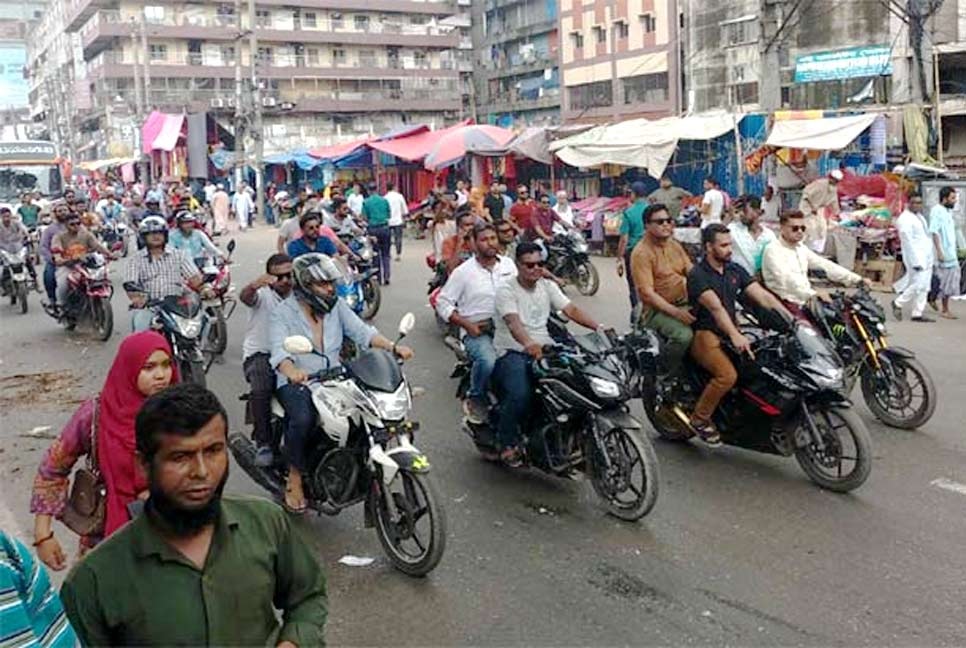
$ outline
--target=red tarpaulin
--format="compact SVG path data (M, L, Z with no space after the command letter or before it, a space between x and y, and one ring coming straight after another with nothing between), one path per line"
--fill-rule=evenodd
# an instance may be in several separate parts
M370 138L366 137L348 142L326 146L310 150L309 154L315 157L326 160L341 158L351 153L370 142Z
M409 136L385 141L369 142L368 146L373 149L399 158L408 161L416 161L424 158L442 137L452 131L468 124L469 119L454 126L434 131L425 131Z

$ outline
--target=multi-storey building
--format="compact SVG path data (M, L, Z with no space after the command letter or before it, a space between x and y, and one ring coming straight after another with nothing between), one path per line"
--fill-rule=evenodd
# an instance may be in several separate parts
M476 53L475 68L477 121L498 124L502 126L541 124L555 124L559 122L560 97L558 17L556 0L473 0L473 40Z
M69 85L90 107L78 111L76 129L85 146L95 149L82 157L111 155L109 132L131 143L134 137L124 137L136 113L135 74L144 79L146 108L172 112L207 111L230 128L236 104L236 78L241 77L243 102L251 97L252 61L261 92L266 150L309 147L363 134L383 132L407 123L441 124L459 117L464 108L459 65L460 40L468 48L466 28L452 23L458 6L451 0L258 0L252 17L247 2L171 2L163 0L59 0L64 3L63 31L77 36L84 69ZM257 38L257 51L251 53L248 34L253 27Z
M26 63L27 35L44 13L45 3L40 0L17 1L5 0L0 2L0 109L7 111L7 117L28 105L27 85L22 71Z

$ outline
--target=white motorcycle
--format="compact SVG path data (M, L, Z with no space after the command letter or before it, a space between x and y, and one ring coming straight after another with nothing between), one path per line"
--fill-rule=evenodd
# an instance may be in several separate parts
M28 295L33 283L28 273L26 264L28 251L25 245L16 254L0 249L0 294L10 298L11 305L18 305L22 314L28 313Z
M365 526L374 528L393 566L410 576L424 576L436 567L445 549L446 520L434 482L429 478L429 460L411 443L419 424L409 419L412 403L411 391L397 359L388 351L372 349L361 352L356 359L339 367L318 372L307 381L319 419L318 434L308 442L303 484L309 508L331 516L361 502L365 507ZM255 465L256 447L246 435L234 432L228 440L235 459L253 479L280 499L284 497L287 466L282 462L266 468ZM285 351L294 355L317 353L307 338L293 335L284 341ZM278 400L272 399L272 431L275 439L282 439L285 413ZM415 318L410 312L403 317L399 327L399 341L413 329Z

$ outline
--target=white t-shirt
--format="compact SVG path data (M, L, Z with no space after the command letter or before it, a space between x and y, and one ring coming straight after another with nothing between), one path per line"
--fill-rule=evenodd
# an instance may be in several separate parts
M399 226L404 224L404 218L409 212L407 204L404 197L398 191L391 191L386 193L384 197L390 205L390 217L388 223L389 226Z
M710 211L703 219L702 226L712 223L720 223L724 207L724 196L720 190L712 189L705 192L702 201L702 205L710 205Z
M268 286L263 286L256 291L256 304L250 308L246 333L243 342L243 361L256 353L271 353L271 347L269 333L269 326L271 314L275 307L283 301L276 291Z
M526 290L515 277L503 281L497 288L496 294L494 347L501 355L508 350L522 351L525 349L513 337L504 319L507 314L516 313L530 336L534 341L542 345L554 343L547 329L548 320L552 311L561 310L570 304L570 300L565 296L557 284L547 279L539 279L532 291Z
M457 206L461 206L467 203L469 195L466 191L456 190L455 194L457 199Z
M286 245L293 240L301 237L300 219L295 217L291 217L284 222L279 229L278 233L279 237L283 239Z
M781 199L777 192L773 194L772 200L768 200L763 196L761 200L762 210L762 219L767 222L778 222L780 219L780 213Z
M347 199L347 203L351 211L358 216L361 215L364 201L364 197L360 194L351 194Z

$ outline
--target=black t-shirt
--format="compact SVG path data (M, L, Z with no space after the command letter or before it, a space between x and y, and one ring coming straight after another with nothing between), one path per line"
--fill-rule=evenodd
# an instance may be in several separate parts
M485 206L488 210L493 221L498 221L503 219L504 203L502 196L495 196L489 192L483 201Z
M727 263L721 273L712 268L705 258L700 263L695 265L687 278L688 298L696 321L692 326L694 330L708 330L723 336L717 325L711 312L699 303L700 296L707 290L713 290L734 322L735 318L736 303L741 294L754 280L743 267L733 262Z

